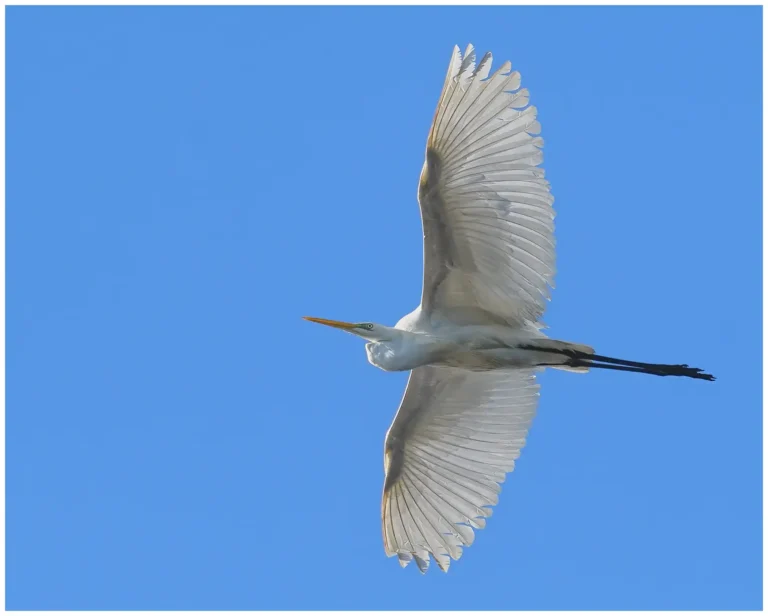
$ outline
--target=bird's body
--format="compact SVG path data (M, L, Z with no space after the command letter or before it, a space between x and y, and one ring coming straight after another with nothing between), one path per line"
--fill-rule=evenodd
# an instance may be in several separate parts
M411 371L404 397L385 439L385 481L382 502L382 528L386 554L397 557L403 567L414 559L423 573L431 556L444 571L474 539L474 529L484 528L507 473L513 470L535 412L539 393L534 374L547 366L582 373L594 368L711 380L712 376L686 365L650 364L597 355L590 346L547 338L540 323L555 272L553 199L544 176L536 108L528 105L528 94L508 62L490 76L491 54L486 54L477 65L471 44L463 56L455 47L427 142L426 154L418 189L424 235L424 275L421 304L393 327L306 317L312 321L336 327L365 338L368 360L385 371Z
M452 367L475 371L482 371L503 368L520 368L548 364L554 367L569 361L563 356L543 350L531 350L520 347L535 345L553 345L536 327L515 328L507 325L491 324L466 325L458 327L451 323L433 325L426 319L413 318L409 315L392 328L387 340L366 343L366 352L370 363L386 371L404 371L427 365ZM562 342L558 343L562 348L583 347Z

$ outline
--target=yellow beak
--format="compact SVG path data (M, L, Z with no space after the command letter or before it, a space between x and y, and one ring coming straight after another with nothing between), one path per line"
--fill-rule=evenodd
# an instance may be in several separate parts
M320 324L329 326L345 330L350 330L356 328L358 324L340 321L311 317L303 317L305 320Z

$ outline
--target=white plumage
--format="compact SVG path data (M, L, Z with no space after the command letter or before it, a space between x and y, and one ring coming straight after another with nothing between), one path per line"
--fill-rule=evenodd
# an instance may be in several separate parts
M555 272L553 199L542 168L540 126L519 76L507 61L491 76L491 53L477 63L471 44L463 55L455 47L429 135L418 191L424 235L424 275L421 305L393 327L306 317L312 321L336 327L366 339L369 362L385 370L412 370L404 396L385 440L385 479L381 512L385 551L404 566L413 560L424 573L432 557L443 571L474 541L474 529L483 529L501 490L500 486L520 455L536 409L539 389L533 374L547 366L577 372L598 368L714 380L712 376L685 365L649 364L596 355L590 346L548 339L539 325Z
M536 408L538 388L530 370L473 372L455 368L425 366L413 370L397 416L387 435L385 449L386 478L382 506L382 521L385 546L388 555L396 555L404 566L414 557L420 569L426 570L429 552L443 570L447 570L451 558L459 559L463 546L470 546L474 538L473 528L482 529L495 504L506 473L512 471L522 448Z
M489 78L493 56L488 52L476 66L474 49L470 44L463 57L455 46L428 140L418 194L424 229L424 282L419 321L429 319L434 327L444 320L472 321L480 312L495 316L500 326L534 324L542 313L554 275L553 200L543 170L537 167L542 161L540 127L526 89L520 89L521 77L507 61ZM414 557L421 571L426 571L430 553L444 571L474 539L473 528L484 528L507 472L513 470L535 412L539 390L531 370L475 372L444 366L424 366L413 370L401 406L386 438L385 462L386 479L382 505L383 533L387 555L396 555L404 566Z
M473 306L513 323L535 322L542 315L554 273L554 222L553 199L541 168L543 140L537 136L540 130L535 107L528 105L528 91L520 87L520 76L507 61L488 79L493 57L488 52L476 67L474 49L470 44L462 61L459 49L455 48L427 142L426 158L419 185L419 194L425 237L425 274L421 309L427 311Z

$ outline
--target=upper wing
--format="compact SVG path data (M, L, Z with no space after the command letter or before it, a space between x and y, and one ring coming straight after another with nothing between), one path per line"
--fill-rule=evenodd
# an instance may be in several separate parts
M441 569L447 570L451 558L458 559L462 553L462 546L470 546L474 538L473 528L483 528L492 511L489 507L496 504L506 473L512 470L522 448L536 409L539 394L532 370L473 372L453 368L426 366L412 370L401 405L385 440L385 481L382 503L382 524L386 555L397 555L402 566L407 565L414 557L422 573L427 570L430 553Z
M543 139L535 136L540 130L535 107L528 105L528 91L520 88L520 76L507 61L489 78L492 56L488 52L476 67L474 49L470 44L463 58L455 47L427 143L426 158L420 179L419 194L424 234L424 273L422 308L430 317L435 310L444 315L458 309L479 309L506 322L536 321L543 313L555 272L553 199L541 168Z

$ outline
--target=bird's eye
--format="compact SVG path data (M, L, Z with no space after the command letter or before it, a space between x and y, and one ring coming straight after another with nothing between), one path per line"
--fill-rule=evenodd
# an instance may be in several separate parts
M365 325L365 328L368 330L372 330L373 328L373 324L371 323L369 323Z

